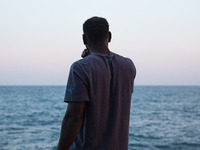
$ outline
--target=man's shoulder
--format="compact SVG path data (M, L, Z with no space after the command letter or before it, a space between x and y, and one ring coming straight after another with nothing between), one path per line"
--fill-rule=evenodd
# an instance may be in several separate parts
M78 60L73 63L73 65L78 65L83 64L89 61L91 61L91 59L95 59L96 56L94 55L89 55L85 57Z
M121 59L122 61L126 61L128 63L132 65L134 65L134 64L131 58L123 56L119 54L113 53L117 59Z
M136 74L136 68L134 63L131 58L120 55L115 53L114 55L115 55L117 61L119 61L119 62L123 67L123 68L127 69L132 72L134 73L132 74Z
M76 62L73 62L71 66L71 70L81 70L85 69L89 67L91 63L88 61L91 61L87 58L90 56L87 56L83 58L75 61Z
M72 66L78 66L82 64L86 64L84 63L88 62L88 59L85 59L89 57L87 55L86 57L79 59L72 63Z
M134 64L131 58L123 56L114 52L111 52L109 56L100 54L95 54L89 55L85 57L74 62L71 67L86 67L86 66L88 67L93 63L99 60L102 60L101 57L111 57L112 60L112 58L114 59L118 62L121 63L119 62L123 62L132 66L134 66Z

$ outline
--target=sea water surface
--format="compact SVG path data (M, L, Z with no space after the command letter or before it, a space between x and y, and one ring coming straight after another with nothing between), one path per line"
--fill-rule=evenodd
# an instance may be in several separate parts
M129 145L129 150L200 150L200 86L136 86L132 98L130 122ZM56 150L60 132L61 123L67 107L67 104L63 102L65 90L65 86L0 86L0 150Z

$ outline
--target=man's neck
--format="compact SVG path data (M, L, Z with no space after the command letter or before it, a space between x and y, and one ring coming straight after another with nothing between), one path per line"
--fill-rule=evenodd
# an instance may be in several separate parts
M94 53L106 54L110 54L110 49L109 51L108 45L91 45L89 48L89 50L91 54Z

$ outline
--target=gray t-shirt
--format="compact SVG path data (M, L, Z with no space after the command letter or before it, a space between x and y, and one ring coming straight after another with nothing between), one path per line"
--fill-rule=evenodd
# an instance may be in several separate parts
M71 67L67 85L65 98L64 101L69 102L86 101L87 103L85 109L84 120L80 131L76 139L71 146L70 150L128 150L129 123L130 113L131 97L133 90L134 79L136 74L136 70L134 64L129 58L125 58L121 56L111 52L110 55L105 55L97 53L94 53L80 60L75 62Z

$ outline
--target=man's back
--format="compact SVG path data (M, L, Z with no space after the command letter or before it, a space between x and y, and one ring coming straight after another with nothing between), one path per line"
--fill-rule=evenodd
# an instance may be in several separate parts
M70 148L70 150L108 150L112 149L117 150L124 150L128 149L129 120L130 113L130 109L131 97L133 89L133 83L135 76L136 72L135 67L131 60L110 52L110 55L105 55L97 53L94 53L74 63L71 68L65 98L65 102L78 101L87 101L85 108L85 113L83 123L80 131L76 139Z
M131 97L133 89L133 84L136 72L135 67L131 60L110 52L108 44L111 40L112 35L109 29L109 24L105 18L95 16L86 20L83 24L83 42L86 48L81 55L84 58L74 63L71 67L66 90L65 100L68 104L67 110L62 122L61 133L58 145L58 150L68 149L73 150L128 150L128 140Z

